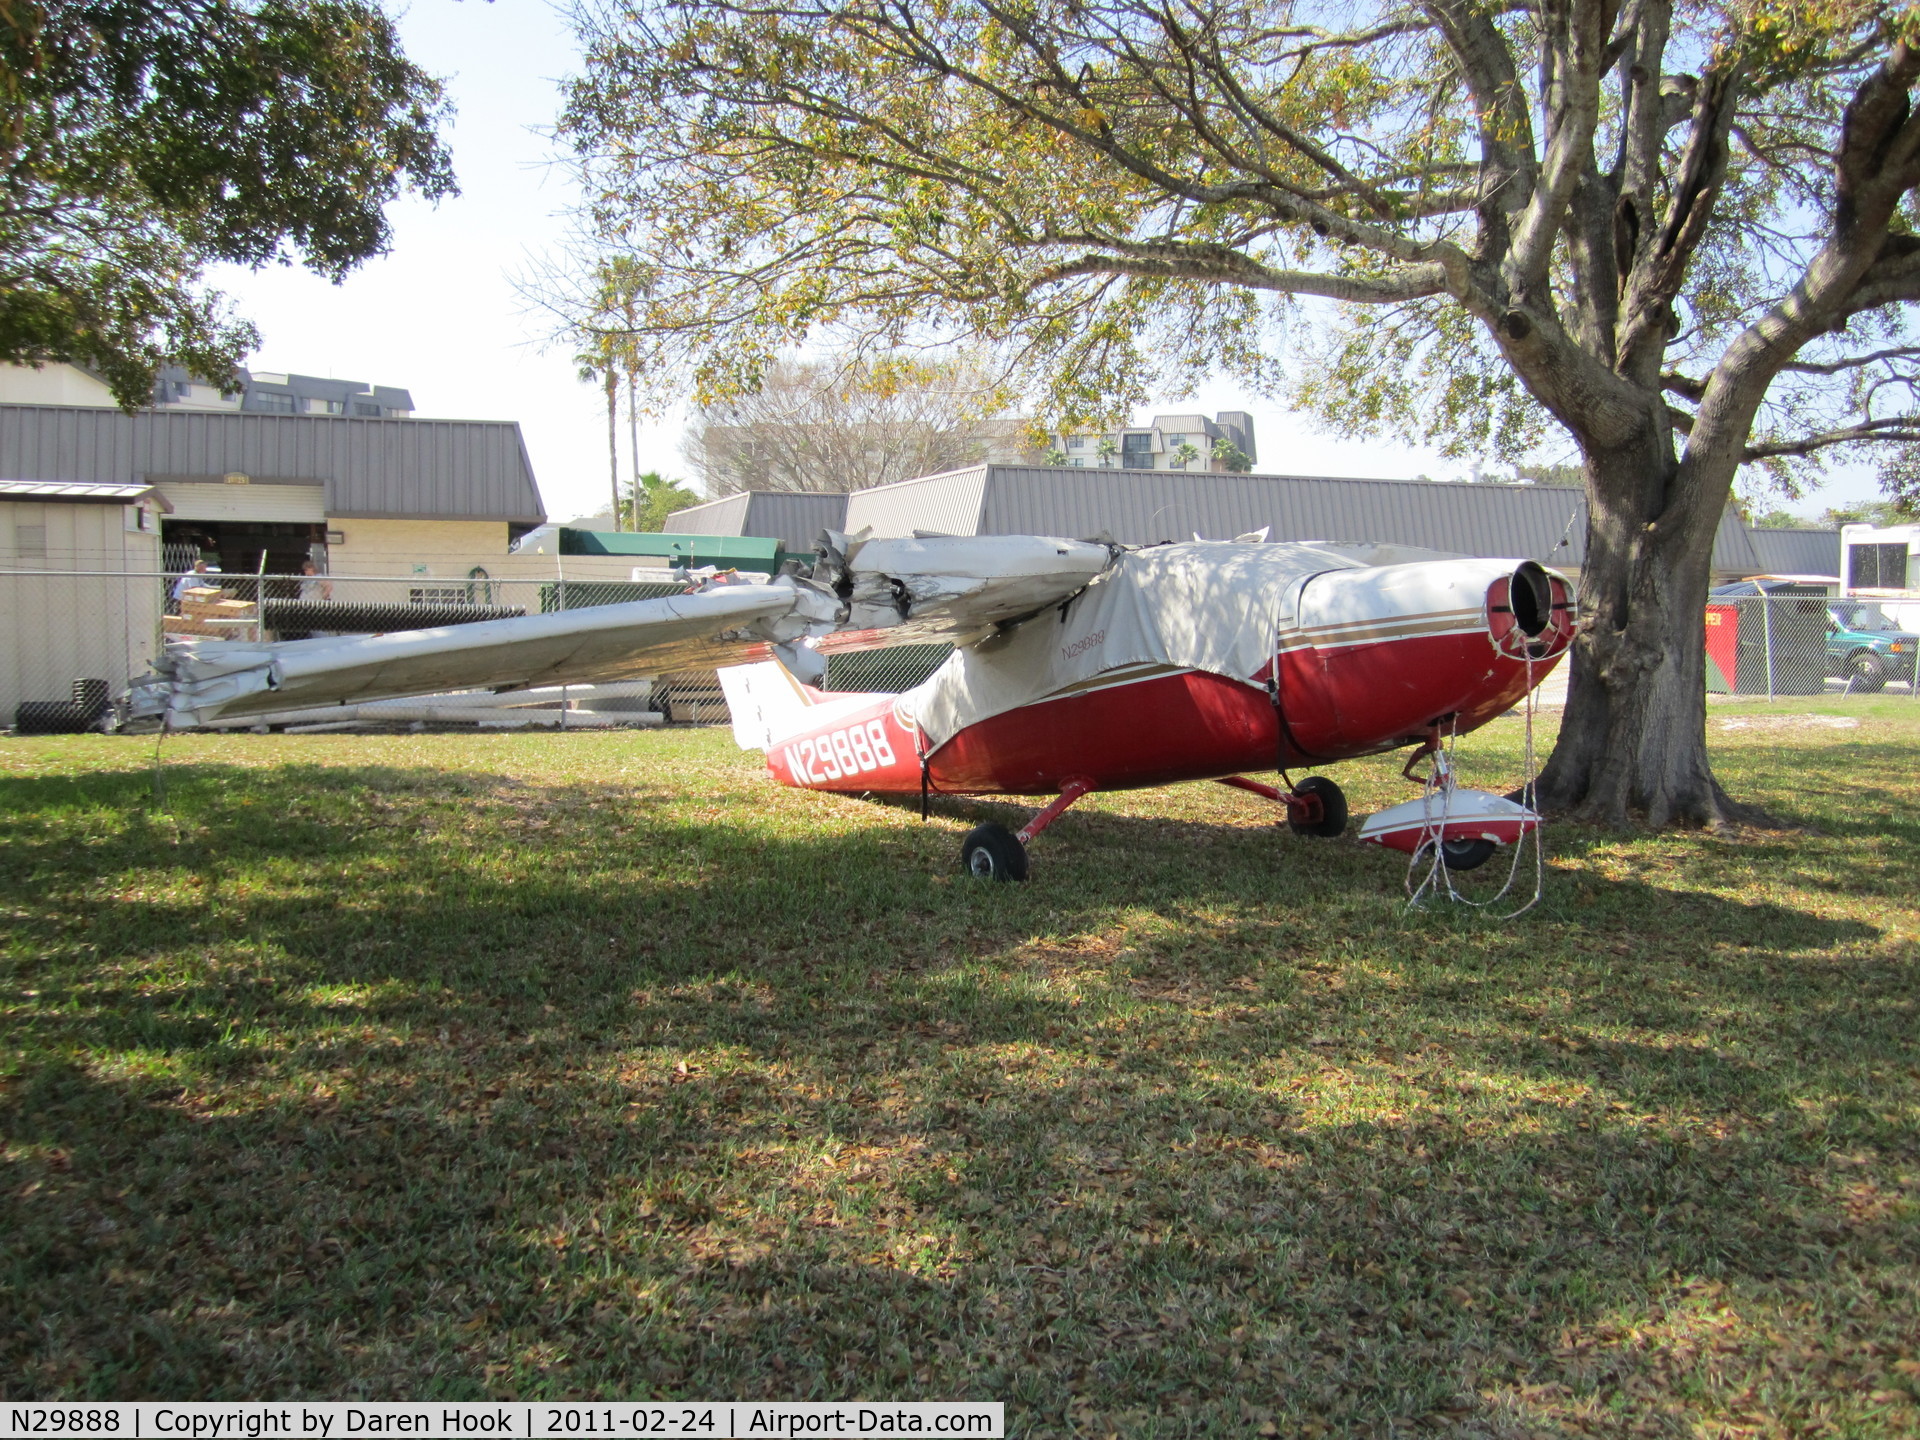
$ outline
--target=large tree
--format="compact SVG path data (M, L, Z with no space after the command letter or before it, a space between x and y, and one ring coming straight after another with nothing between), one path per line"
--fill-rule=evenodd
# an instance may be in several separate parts
M1714 534L1741 466L1920 438L1908 307L1920 294L1912 192L1920 177L1917 11L1842 0L1432 0L1411 4L1293 4L1280 0L811 0L673 5L577 0L586 63L562 119L587 171L593 228L640 259L646 302L635 332L655 368L717 395L749 385L780 347L818 333L965 335L1008 347L1060 413L1122 407L1209 368L1274 379L1283 330L1299 398L1346 422L1514 457L1556 423L1578 445L1590 499L1581 620L1566 719L1539 792L1548 806L1603 821L1716 822L1741 813L1714 781L1704 745L1702 613Z
M214 260L256 265L296 259L332 280L387 247L386 203L409 187L435 198L453 190L447 155L436 134L444 104L439 85L404 57L390 21L373 0L13 0L0 4L0 361L73 361L97 369L127 407L150 403L157 367L171 360L213 380L228 376L258 336L200 284L203 267Z

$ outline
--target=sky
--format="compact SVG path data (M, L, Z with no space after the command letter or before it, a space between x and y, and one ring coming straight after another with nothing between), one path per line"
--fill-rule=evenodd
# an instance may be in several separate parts
M559 521L608 506L605 415L601 392L577 379L569 347L551 341L552 320L527 301L520 286L565 251L574 192L549 133L559 107L559 83L578 63L563 16L543 0L415 0L398 18L408 56L445 82L458 112L447 136L463 194L431 206L411 197L392 206L393 248L334 286L298 268L215 269L209 278L263 334L249 367L358 380L410 389L419 417L518 420L548 512ZM1245 409L1255 416L1260 471L1389 478L1461 476L1467 466L1413 445L1356 442L1327 436L1308 420L1226 382L1148 409ZM641 429L642 468L690 477L679 447L686 417L674 414ZM1875 498L1877 487L1865 466L1836 471L1819 493L1787 508L1811 516L1830 505Z

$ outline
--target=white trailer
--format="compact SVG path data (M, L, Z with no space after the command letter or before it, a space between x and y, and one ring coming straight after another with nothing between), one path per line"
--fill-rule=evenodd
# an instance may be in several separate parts
M1842 594L1876 601L1884 612L1905 630L1920 630L1920 554L1920 523L1882 527L1860 524L1842 526Z

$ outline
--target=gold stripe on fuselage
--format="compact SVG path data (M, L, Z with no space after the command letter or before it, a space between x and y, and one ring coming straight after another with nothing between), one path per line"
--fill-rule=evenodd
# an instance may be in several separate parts
M1453 633L1471 633L1483 628L1482 612L1478 608L1372 620L1348 622L1291 630L1279 647L1284 651L1306 648L1327 648Z

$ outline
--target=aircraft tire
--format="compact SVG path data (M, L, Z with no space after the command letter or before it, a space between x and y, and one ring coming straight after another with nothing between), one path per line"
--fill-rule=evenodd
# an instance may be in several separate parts
M1334 838L1344 833L1348 825L1349 809L1343 790L1335 781L1323 776L1311 776L1301 781L1295 788L1294 794L1319 797L1323 817L1315 822L1303 823L1289 815L1288 824L1295 834L1325 838Z
M1029 872L1027 853L1020 840L1003 826L990 822L976 827L965 837L961 851L961 870L977 879L1004 881L1025 881Z
M1441 856L1443 864L1451 871L1462 872L1478 869L1490 860L1498 849L1496 842L1483 838L1449 839L1441 841ZM1429 847L1422 847L1423 856Z

